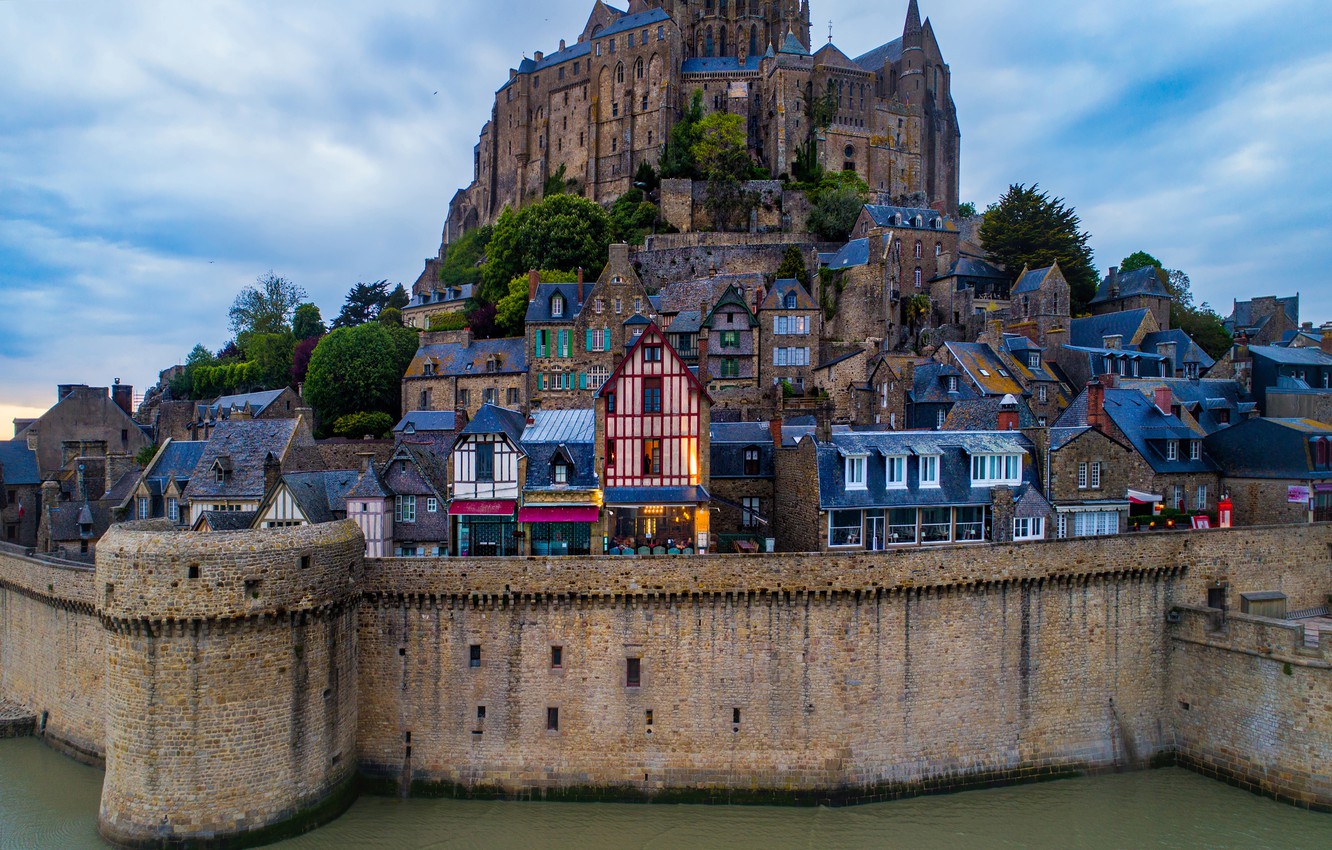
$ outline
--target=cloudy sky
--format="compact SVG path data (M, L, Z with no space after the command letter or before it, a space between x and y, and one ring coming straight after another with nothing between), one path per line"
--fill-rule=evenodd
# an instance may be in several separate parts
M299 283L331 318L352 283L385 278L410 285L438 245L448 198L471 178L471 147L510 65L581 31L590 0L282 0L0 0L0 413L0 435L8 434L8 418L53 403L56 382L108 383L117 377L142 389L199 341L214 349L227 339L226 311L237 291L270 269ZM1332 320L1332 171L1325 158L1332 147L1332 5L1325 0L1146 0L1134 4L1060 0L922 0L951 66L963 137L962 197L985 207L1011 182L1039 183L1077 207L1103 270L1139 248L1191 274L1196 295L1228 313L1233 298L1300 292L1303 320ZM816 42L826 38L828 19L838 46L853 57L900 33L907 0L813 0Z

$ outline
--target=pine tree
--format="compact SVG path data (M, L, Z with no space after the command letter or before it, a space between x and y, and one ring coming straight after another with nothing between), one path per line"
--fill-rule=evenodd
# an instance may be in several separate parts
M1070 286L1073 315L1084 314L1098 286L1098 275L1093 265L1088 232L1082 231L1079 216L1062 198L1052 198L1035 184L1029 187L1016 183L993 205L987 209L980 233L985 249L995 261L1002 265L1014 281L1024 268L1045 268L1057 261Z

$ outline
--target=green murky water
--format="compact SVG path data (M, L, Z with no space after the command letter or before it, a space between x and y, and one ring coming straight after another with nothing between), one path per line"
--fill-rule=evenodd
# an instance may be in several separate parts
M1176 768L988 790L837 809L519 803L363 798L340 820L306 836L275 846L285 848L411 848L559 850L706 848L777 850L784 848L909 848L913 850L980 848L1325 848L1332 844L1332 816L1292 809ZM76 764L32 740L0 741L0 850L103 848L95 830L102 772Z

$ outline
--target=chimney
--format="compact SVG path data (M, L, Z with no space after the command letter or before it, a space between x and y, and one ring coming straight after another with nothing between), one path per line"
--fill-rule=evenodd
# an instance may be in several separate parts
M1111 350L1122 350L1123 334L1107 334L1103 336L1103 348Z
M616 243L609 246L608 253L608 268L617 271L623 272L627 267L629 263L629 246L625 243Z
M1326 322L1321 326L1320 349L1325 353L1332 354L1332 322Z
M1301 324L1301 330L1306 331L1313 331L1313 323L1310 321L1306 321Z
M1110 267L1108 277L1109 285L1109 293L1111 297L1117 297L1119 293L1119 286L1117 281L1118 275L1118 267Z
M1157 354L1166 359L1163 370L1164 377L1174 377L1176 364L1177 350L1176 342L1164 342L1156 344Z
M276 486L281 476L281 463L271 451L265 457L263 470L264 474L265 488L265 494L270 493Z
M124 385L120 383L120 379L116 378L111 390L111 396L114 403L119 407L128 415L133 416L133 387L130 385Z
M528 271L529 295L529 301L534 301L536 296L538 286L540 282L539 272L534 267Z
M1104 409L1104 398L1105 386L1098 380L1092 380L1086 385L1087 399L1087 426L1104 433L1107 419Z
M577 295L578 303L580 310L584 300L584 270L582 266L579 266L577 270Z
M1001 401L998 416L998 431L1014 431L1019 429L1019 415L1018 402L1012 394L1006 394Z
M706 327L701 326L697 338L697 360L698 378L705 388L709 383L708 363L709 333Z
M1157 386L1154 391L1155 405L1164 415L1170 415L1173 399L1173 394L1168 386Z
M534 61L539 63L544 57L544 52L539 50L534 52Z
M779 449L782 445L782 432L783 418L779 409L769 421L769 427L770 433L773 443L774 449Z
M998 354L1003 345L1004 338L1003 336L1004 330L1003 321L998 317L986 320L986 329L988 341Z
M823 404L819 404L815 409L816 438L820 442L829 443L831 439L832 411L832 406L830 402Z
M369 471L375 457L375 452L358 452L357 455L361 460L361 472L364 473Z
M566 41L563 39L559 39L559 50L563 52L566 48Z

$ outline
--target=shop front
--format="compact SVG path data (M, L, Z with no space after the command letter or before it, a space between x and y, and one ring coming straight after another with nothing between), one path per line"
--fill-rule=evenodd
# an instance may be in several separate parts
M518 522L522 524L531 543L531 555L592 555L592 539L599 517L599 509L594 505L572 506L540 506L523 506L519 511Z
M688 554L707 552L709 524L706 492L701 486L672 488L610 488L605 492L608 517L607 551L611 554Z
M516 502L512 500L481 500L477 501L455 501L450 505L449 512L455 523L453 539L455 555L479 557L506 556L520 554L520 542L516 517Z

